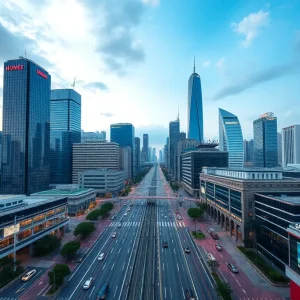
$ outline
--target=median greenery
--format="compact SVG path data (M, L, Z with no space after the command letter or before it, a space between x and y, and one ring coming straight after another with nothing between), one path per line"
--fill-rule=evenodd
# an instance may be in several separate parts
M83 239L87 237L95 230L95 226L93 222L83 222L79 224L78 224L76 228L75 229L73 234L76 236L80 235Z
M100 217L105 217L109 215L111 211L114 207L114 204L111 202L105 202L104 205L103 203L99 209L96 209L91 212L86 216L86 220L90 220L92 221L96 220Z
M53 235L46 235L34 243L35 247L35 255L40 257L51 253L60 247L61 243L61 241L57 236Z
M170 186L173 191L173 192L177 192L180 188L180 185L170 177L168 173L168 169L163 165L161 163L160 167L164 175L166 180L169 182Z
M50 295L54 294L57 289L63 284L64 280L64 278L70 274L71 272L67 264L56 264L53 269L53 270L48 272L49 283L51 286L52 287L48 290L47 294Z
M137 174L133 180L134 185L135 184L139 184L147 174L150 171L151 167L149 166L145 168Z
M237 246L238 250L242 253L260 270L268 279L274 283L278 283L285 284L289 283L289 279L277 271L264 260L250 249L247 249L241 246Z
M80 248L80 242L78 241L71 241L67 243L61 248L60 254L66 258L67 259L74 256L76 253Z
M17 277L24 272L24 268L20 265L20 261L17 261L16 264L16 270L14 273L14 265L13 258L8 256L1 259L0 260L0 288L4 287L4 286Z
M202 232L198 230L199 231L193 231L191 232L193 237L197 239L204 239L206 237Z

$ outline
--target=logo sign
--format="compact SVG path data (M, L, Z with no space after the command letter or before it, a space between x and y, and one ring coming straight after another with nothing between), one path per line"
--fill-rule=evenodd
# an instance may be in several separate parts
M295 223L295 228L298 229L300 229L300 224L298 222L296 225Z
M15 234L13 233L18 233L20 230L20 225L19 223L15 225L14 225L4 228L4 237L6 237Z
M231 125L235 125L239 123L235 121L230 121L232 122L225 122L225 124Z
M44 73L41 71L37 69L36 72L38 75L46 79L48 79L48 76Z
M24 66L22 65L16 65L12 66L6 66L5 70L8 71L23 70L24 68Z

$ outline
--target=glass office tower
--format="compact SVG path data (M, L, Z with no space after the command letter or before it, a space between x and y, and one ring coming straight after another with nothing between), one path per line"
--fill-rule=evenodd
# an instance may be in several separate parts
M238 117L235 115L225 110L219 108L219 149L222 151L227 151L229 154L229 167L236 168L242 168L244 165L244 149L242 132Z
M126 147L127 146L131 147L131 158L132 162L131 167L132 171L131 172L131 176L132 178L135 174L135 154L134 156L135 150L135 133L134 126L130 123L119 123L115 124L110 125L110 134L111 142L115 142L115 143L119 144L120 148Z
M49 188L49 153L50 131L50 94L51 78L47 71L32 61L26 58L20 58L13 60L9 60L4 63L3 111L3 128L2 151L1 186L1 193L6 194L29 194L41 191Z
M149 135L147 134L143 134L143 144L142 151L144 154L144 161L147 162L151 160L148 157L149 140Z
M194 66L194 72L190 77L188 83L188 117L187 115L188 124L187 133L188 139L193 139L202 143L204 139L203 128L203 108L202 99L201 80L199 75L195 71L195 64Z
M174 177L176 173L177 157L177 144L180 140L180 124L179 115L177 119L178 120L172 121L169 124L169 132L168 159L168 166L169 174L172 174Z
M72 183L72 144L81 142L81 95L72 89L58 89L54 90L51 90L50 123L50 184L67 184Z
M254 163L255 167L267 167L265 168L275 167L278 165L277 148L277 119L273 113L268 112L260 116L261 117L253 122L254 138Z

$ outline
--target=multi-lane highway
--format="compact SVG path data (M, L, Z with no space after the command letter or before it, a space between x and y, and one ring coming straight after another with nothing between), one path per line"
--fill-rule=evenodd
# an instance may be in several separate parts
M106 299L165 299L186 299L186 291L189 290L193 294L195 299L217 299L210 275L183 222L175 218L176 202L172 203L166 200L159 200L143 199L143 196L165 196L167 190L160 171L154 166L134 192L134 196L141 196L140 200L128 201L122 204L122 208L102 235L96 242L89 252L84 261L77 267L56 299L96 299L98 291L104 283L109 283L109 291ZM88 278L93 278L93 283L89 289L84 290L83 285ZM105 253L103 261L98 260L99 253ZM186 246L190 248L190 253L183 252ZM167 248L162 247L164 242L168 244ZM115 231L116 237L111 237Z

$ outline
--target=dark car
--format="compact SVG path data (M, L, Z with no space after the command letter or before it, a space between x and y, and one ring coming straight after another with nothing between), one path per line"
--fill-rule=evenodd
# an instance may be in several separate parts
M184 299L189 300L195 300L193 293L191 289L187 289L186 288L185 293L186 298Z
M108 293L109 289L109 285L106 283L104 283L101 287L99 291L97 296L97 300L105 299Z
M211 235L213 239L218 240L219 238L217 233L213 232L211 232Z
M234 264L228 263L227 264L228 268L234 273L238 273L238 269L237 268Z
M163 247L166 248L168 248L168 244L167 241L164 241L163 243Z
M219 244L215 244L215 246L218 251L222 251L222 246Z
M187 253L190 253L190 249L187 245L184 250L186 254Z

